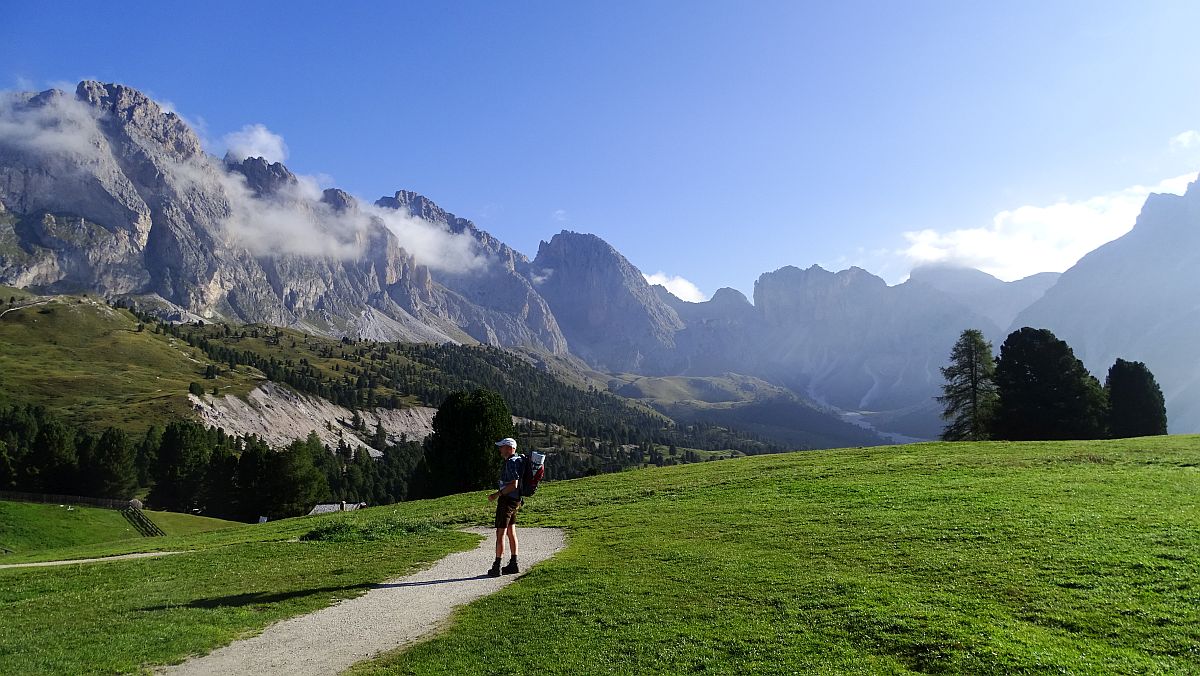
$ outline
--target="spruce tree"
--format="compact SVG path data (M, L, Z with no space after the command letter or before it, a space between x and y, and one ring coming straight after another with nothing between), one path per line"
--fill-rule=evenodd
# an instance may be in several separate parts
M426 456L433 496L478 490L494 485L498 477L499 455L494 444L500 439L514 435L511 415L508 405L497 392L485 389L477 389L470 392L455 392L448 396L432 420L433 431L428 440Z
M187 421L177 421L169 424L164 431L158 451L155 475L155 484L148 497L148 502L156 508L174 511L187 511L200 506L212 447L205 429L202 425Z
M998 399L995 381L995 366L991 343L985 340L981 331L974 329L965 329L951 350L950 365L940 369L946 382L943 386L943 395L936 400L944 406L942 417L949 421L942 433L942 439L949 441L989 439L989 427Z
M1107 404L1104 391L1097 380L1090 374L1068 345L1048 330L1025 327L1010 334L1002 344L995 374L999 400L992 426L992 438L1016 440L1090 439L1102 438L1106 432Z
M81 480L86 483L87 494L102 497L122 499L132 497L132 493L137 484L137 471L134 460L134 448L126 434L118 429L110 427L99 437L90 455L87 466L81 466Z
M314 464L313 457L318 450L325 452L319 438L313 433L304 441L296 440L285 449L267 456L265 483L266 509L269 516L274 519L303 515L309 512L315 504L328 497L329 489L325 476Z
M1131 362L1118 358L1107 374L1105 386L1109 401L1109 424L1110 436L1114 438L1124 438L1167 434L1167 418L1164 397L1153 375L1143 362Z

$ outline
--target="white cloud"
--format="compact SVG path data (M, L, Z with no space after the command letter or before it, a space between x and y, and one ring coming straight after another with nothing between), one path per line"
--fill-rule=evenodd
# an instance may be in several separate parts
M1200 131L1194 130L1187 130L1173 137L1170 142L1170 147L1174 150L1185 150L1200 147Z
M1014 280L1039 272L1064 271L1093 249L1123 235L1131 230L1149 193L1183 193L1196 174L1187 174L1164 180L1153 186L1137 186L1079 201L1063 201L1047 206L1023 206L997 213L990 226L941 232L931 229L903 233L910 246L900 252L914 265L939 262L955 263L977 268L1004 280Z
M265 125L259 124L245 125L240 131L230 133L223 137L222 141L228 152L233 154L238 161L250 157L262 157L271 163L287 161L288 149L283 137L270 131Z
M75 99L74 95L56 91L41 99L35 104L30 104L32 93L0 92L0 144L14 146L26 151L50 154L64 154L90 161L98 161L106 154L94 110Z
M464 273L476 271L487 265L487 259L478 252L476 240L466 233L453 233L438 225L413 216L406 211L367 206L363 209L369 214L379 218L396 236L403 248L415 258L416 262L432 269L456 273Z
M568 215L565 209L556 209L551 215L552 220L559 222L566 222L568 219Z
M650 275L642 274L650 285L662 285L671 293L682 300L690 302L705 302L707 298L694 283L680 276L670 276L660 271Z
M395 235L399 244L419 264L435 270L463 273L475 271L488 264L486 258L478 253L475 240L466 233L457 234L403 211L377 207L359 200L359 209L341 212L322 202L321 177L297 175L297 181L268 196L259 197L249 187L241 174L227 171L220 163L210 162L206 165L182 167L177 170L177 175L194 182L217 181L228 200L230 212L221 224L232 243L246 248L256 255L294 255L308 257L331 257L347 260L359 259L366 253L370 232L383 226Z

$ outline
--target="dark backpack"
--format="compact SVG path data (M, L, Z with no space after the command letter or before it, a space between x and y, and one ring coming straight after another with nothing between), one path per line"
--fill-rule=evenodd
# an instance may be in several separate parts
M538 485L544 476L545 472L544 463L535 465L531 455L529 456L523 456L522 468L519 480L519 492L522 497L534 496Z

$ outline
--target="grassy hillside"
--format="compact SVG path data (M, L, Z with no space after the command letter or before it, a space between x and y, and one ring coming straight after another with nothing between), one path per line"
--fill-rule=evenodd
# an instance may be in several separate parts
M1200 673L1200 436L1117 441L914 445L762 456L547 483L525 509L524 522L568 527L568 549L496 595L463 608L443 636L360 667L356 673L972 673L1171 673ZM435 529L441 524L486 523L489 511L482 493L189 536L82 547L45 554L59 556L135 551L144 547L197 550L167 558L73 567L65 571L0 569L0 673L126 671L210 648L277 618L322 606L409 566L471 544L468 536ZM350 520L369 536L349 543L288 542L328 518ZM496 641L498 617L508 632L536 635L535 647L520 652Z
M9 551L0 551L0 564L24 555L50 549L142 538L119 511L89 507L0 501L0 547ZM145 512L167 535L185 535L238 525L233 522L184 514L161 512Z
M31 305L0 306L0 312L16 306L0 318L0 401L41 404L66 417L100 429L112 425L140 434L152 423L164 424L169 420L192 415L187 397L189 382L201 382L209 391L215 386L225 392L244 394L254 388L255 378L243 372L231 372L215 380L203 379L208 361L201 353L175 338L154 333L151 326L139 331L137 318L125 310L114 309L97 299L87 297L53 296L40 303L35 296L25 299Z
M1200 438L1180 437L1117 442L945 444L773 456L596 478L537 502L542 520L571 526L570 549L518 584L461 612L453 630L406 653L363 666L356 673L1055 673L1195 673L1200 671L1200 470ZM501 615L518 631L533 631L542 638L535 659L486 640Z

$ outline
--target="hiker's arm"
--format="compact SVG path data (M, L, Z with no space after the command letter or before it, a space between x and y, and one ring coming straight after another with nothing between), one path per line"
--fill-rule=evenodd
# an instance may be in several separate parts
M518 479L513 479L505 484L495 493L489 496L489 500L493 500L503 495L511 495L517 492Z

